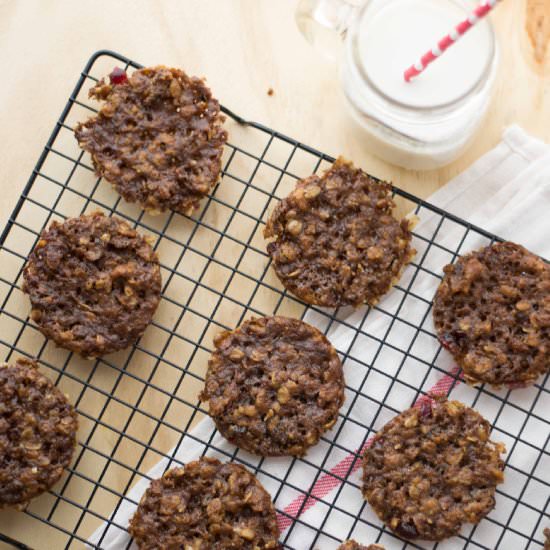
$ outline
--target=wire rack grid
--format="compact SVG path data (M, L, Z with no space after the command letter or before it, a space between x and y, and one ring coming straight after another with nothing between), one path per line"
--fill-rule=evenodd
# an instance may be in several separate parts
M440 350L430 318L431 299L445 265L470 248L492 242L498 238L396 188L393 193L400 213L413 211L422 221L413 234L417 255L397 286L375 307L355 310L310 308L283 290L270 268L262 233L268 211L293 188L297 179L327 167L334 159L259 124L247 122L225 109L231 142L225 148L222 178L197 214L190 217L172 213L153 217L120 199L110 186L95 176L89 158L80 151L73 136L73 124L88 117L97 107L87 99L88 88L118 64L130 71L141 66L114 52L100 51L90 58L59 120L0 239L0 360L11 361L20 356L37 357L43 370L67 393L79 412L80 425L77 450L70 468L52 491L33 501L24 513L3 511L0 517L0 539L18 548L106 548L106 529L91 545L88 538L100 526L126 529L116 514L140 498L128 494L136 483L149 479L147 472L163 458L169 457L168 466L182 463L171 451L187 440L198 446L199 453L239 462L253 471L272 495L283 530L281 544L291 550L335 548L341 540L353 537L365 542L381 542L388 550L411 548L510 550L542 548L542 529L550 523L550 383L547 377L529 389L512 391L465 387L445 352ZM337 424L310 454L298 459L260 459L222 443L213 428L206 434L195 429L208 413L197 398L202 385L214 333L235 327L250 315L291 315L313 323L329 336L343 360L346 376L346 401ZM460 536L439 544L405 543L386 529L361 497L359 463L361 449L383 424L432 390L434 386L478 409L493 425L493 438L507 443L506 482L498 488L496 509L478 526L464 528ZM42 337L28 316L29 304L20 291L22 268L42 229L52 221L99 209L122 217L153 238L161 260L164 296L151 327L132 349L90 362L60 349Z

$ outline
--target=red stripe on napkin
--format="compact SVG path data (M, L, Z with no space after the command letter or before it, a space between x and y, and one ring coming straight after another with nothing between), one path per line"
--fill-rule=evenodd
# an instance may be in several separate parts
M342 484L343 480L356 471L361 465L360 457L370 445L373 438L369 438L361 448L348 455L325 474L318 478L308 494L301 494L285 507L282 513L278 513L277 518L279 528L281 532L285 531L293 522L333 490ZM419 397L414 406L418 406L431 399L430 395L446 395L454 384L458 385L460 381L456 377L460 369L455 366L450 374L445 375L434 384L427 394Z

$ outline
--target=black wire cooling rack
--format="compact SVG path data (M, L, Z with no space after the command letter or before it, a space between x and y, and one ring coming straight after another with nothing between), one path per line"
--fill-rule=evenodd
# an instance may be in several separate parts
M261 234L268 211L294 187L296 179L326 168L334 159L259 124L247 122L227 110L230 141L225 150L223 177L196 215L189 217L173 213L154 217L121 200L108 184L95 178L89 158L78 149L72 128L95 109L86 94L93 83L121 64L130 71L139 65L114 52L102 51L93 55L80 77L0 239L0 360L13 361L17 356L37 357L44 371L69 395L80 415L79 442L72 465L53 490L32 502L25 512L0 511L0 539L18 548L108 548L113 533L121 537L118 548L127 548L125 510L137 503L150 469L161 461L160 471L192 455L206 454L240 462L253 471L272 495L284 529L280 540L286 549L335 549L340 541L353 537L365 543L380 542L389 550L411 548L514 550L542 547L542 529L550 524L550 385L548 378L528 389L509 391L465 387L445 352L438 346L430 315L431 300L443 267L463 251L495 241L496 237L396 188L394 196L401 214L411 210L421 219L413 237L418 254L394 290L375 308L332 310L308 307L284 291L270 269ZM302 317L321 328L337 348L345 365L346 401L337 424L306 457L299 459L258 459L224 442L212 427L198 398L214 333L237 326L248 316L276 314ZM498 488L496 509L476 527L465 527L460 536L439 544L419 544L401 541L385 528L360 496L359 450L382 425L435 386L476 408L493 424L493 438L507 444L505 483ZM27 315L30 308L20 289L22 268L42 229L52 221L98 209L121 216L153 238L162 263L163 299L151 327L133 349L90 362L55 347L40 334ZM437 383L446 374L448 384Z

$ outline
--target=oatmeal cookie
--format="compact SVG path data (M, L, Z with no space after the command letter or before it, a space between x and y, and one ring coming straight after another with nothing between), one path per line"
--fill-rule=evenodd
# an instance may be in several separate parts
M258 550L279 549L276 514L269 495L257 479L241 465L221 462L212 458L201 458L182 467L169 470L159 479L153 480L141 500L136 512L130 522L128 530L139 548L144 550L153 548L207 550Z
M354 540L348 540L343 543L339 546L337 550L384 550L383 546L377 544L373 544L366 546L358 543Z
M63 393L56 388L50 380L39 371L35 361L20 359L13 365L0 364L0 508L9 507L24 508L30 500L51 488L60 478L64 470L70 463L76 444L77 414Z
M200 200L207 195L220 176L223 147L228 136L222 125L224 118L220 113L220 105L202 79L188 76L181 70L159 66L138 70L128 77L122 70L112 72L109 84L102 80L90 90L90 96L105 102L97 115L76 126L75 135L81 147L90 153L97 174L108 180L127 201L140 203L146 210L154 212L169 210L188 214L198 207Z
M535 382L538 377L550 370L550 266L541 259L521 246L510 242L505 242L492 245L459 258L457 262L444 268L445 275L435 295L433 310L434 323L442 345L449 350L464 373L464 378L472 384L485 382L495 386L524 386Z
M344 400L344 382L342 365L334 348L321 332L307 323L294 319L276 316L251 319L235 330L221 333L214 341L215 349L210 359L202 399L209 401L209 412L219 430L230 442L253 453L264 456L301 456L310 447L318 442L322 433L331 428L338 418L338 412Z
M157 256L148 242L125 222L115 217L106 217L101 212L69 219L62 223L54 222L44 231L25 268L23 290L29 295L32 305L31 316L45 336L52 339L60 346L87 357L95 357L126 348L140 337L150 322L160 300L161 285L160 266Z
M500 457L505 447L489 440L490 424L475 411L459 402L439 399L433 403L425 402L419 407L414 407L400 414L383 427L374 438L363 459L363 494L382 521L403 538L439 541L457 534L464 523L477 523L494 508L496 486L503 481L504 463Z
M392 213L395 206L389 184L375 180L340 157L323 176L313 175L298 182L295 190L279 203L271 214L264 231L264 237L275 239L266 246L276 274L286 288L305 302L321 306L334 307L348 305L375 304L398 280L405 266L416 253L411 247L411 222L405 219L398 221Z
M545 542L544 546L544 550L550 550L550 528L545 528L544 530Z

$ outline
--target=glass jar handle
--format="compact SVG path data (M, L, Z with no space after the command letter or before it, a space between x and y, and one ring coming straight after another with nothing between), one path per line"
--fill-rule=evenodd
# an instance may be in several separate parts
M358 2L350 0L300 0L295 15L298 27L307 40L326 57L332 60L337 58L348 28L357 10Z

